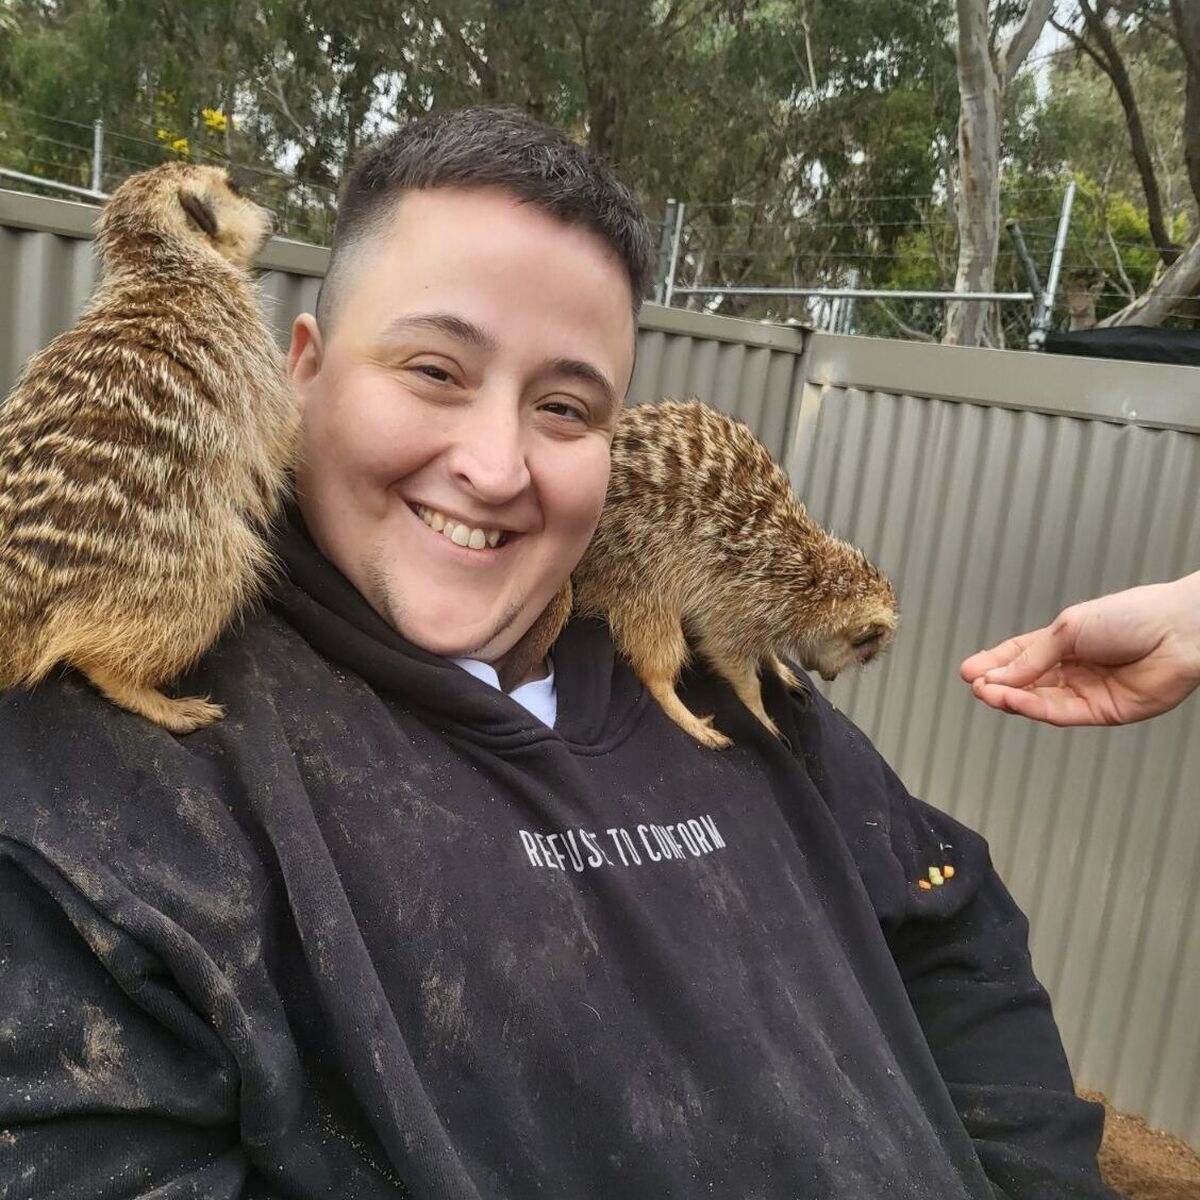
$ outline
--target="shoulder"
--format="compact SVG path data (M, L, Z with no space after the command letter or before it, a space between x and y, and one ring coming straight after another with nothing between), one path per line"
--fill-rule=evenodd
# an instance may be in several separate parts
M154 862L173 857L199 865L206 859L226 859L243 838L232 810L234 797L224 751L230 737L253 733L256 722L270 738L271 711L288 690L279 673L287 650L287 629L268 615L256 615L211 653L193 675L172 686L172 692L200 691L227 705L239 732L219 727L180 738L107 702L80 675L64 670L32 690L16 689L0 693L0 743L4 748L4 767L0 790L0 839L33 848L63 871L93 870L132 877L154 871Z
M821 795L855 861L885 928L912 916L947 918L955 914L994 873L986 840L945 812L913 796L864 731L822 695L808 677L802 675L807 691L789 694L774 680L763 687L769 712L783 716L779 723L788 738L794 754ZM946 879L954 879L954 887L944 886Z

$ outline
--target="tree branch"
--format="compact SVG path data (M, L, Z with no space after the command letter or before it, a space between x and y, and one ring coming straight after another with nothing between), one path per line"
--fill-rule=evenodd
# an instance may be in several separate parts
M1187 249L1142 296L1115 314L1100 322L1100 327L1132 325L1149 326L1160 326L1175 307L1191 298L1200 288L1200 237L1197 237Z
M905 323L890 307L887 302L877 298L875 302L880 310L897 329L907 337L912 339L929 343L935 343L937 338Z
M1055 0L1030 0L1017 28L1004 45L1000 54L1001 67L1000 72L1003 85L1010 83L1037 41L1054 7Z
M283 95L282 86L277 74L273 71L270 78L274 88L264 80L260 82L261 90L275 105L280 113L296 131L303 146L310 146L312 142L311 132L296 119Z
M1167 22L1158 18L1155 14L1149 11L1143 0L1110 0L1112 8L1126 15L1135 17L1145 24L1171 39L1175 37L1175 32ZM1172 0L1173 5L1179 0Z
M800 18L801 27L803 31L807 65L811 86L815 96L819 91L813 57L810 27L807 14L807 6L805 5Z
M476 75L479 81L481 93L486 100L493 101L498 98L499 89L496 74L492 66L475 47L470 44L458 23L449 21L439 16L439 21L463 56L469 67Z
M1113 255L1120 278L1122 288L1127 298L1131 301L1136 298L1136 291L1125 269L1122 256L1106 220L1104 226L1104 233Z
M1183 124L1184 158L1192 191L1198 205L1200 205L1200 13L1194 0L1171 0L1171 10L1176 30L1175 36L1183 52L1185 61L1185 100Z
M1159 187L1138 105L1123 57L1102 17L1088 0L1078 0L1085 30L1099 48L1100 56L1092 55L1110 79L1124 112L1133 155L1146 199L1148 223L1153 240L1165 265L1169 266L1179 257L1180 249L1171 239L1166 228Z
M1106 75L1110 72L1107 63L1094 48L1090 46L1082 36L1075 30L1058 22L1056 18L1051 18L1050 23L1056 30L1068 37L1077 49L1087 54Z

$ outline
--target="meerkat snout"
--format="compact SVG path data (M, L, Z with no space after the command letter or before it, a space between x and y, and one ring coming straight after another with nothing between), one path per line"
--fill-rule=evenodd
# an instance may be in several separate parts
M806 670L816 672L829 683L849 667L866 665L886 650L894 638L899 616L895 596L889 580L854 547L818 528L804 515L801 519L809 525L813 539L804 556L806 562L825 562L824 574L798 593L790 615L795 634L790 653Z
M808 639L797 646L794 656L806 670L815 671L827 682L833 682L847 667L864 666L884 652L892 642L897 624L897 617L893 603L890 608L881 602L873 618L868 618L864 625L857 618L850 627L836 630L819 639Z

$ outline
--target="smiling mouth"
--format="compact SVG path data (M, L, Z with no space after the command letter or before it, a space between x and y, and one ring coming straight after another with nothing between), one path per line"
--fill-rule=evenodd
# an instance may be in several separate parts
M475 550L495 549L505 545L512 535L504 530L470 526L449 517L437 510L421 505L412 505L413 510L423 522L433 530L445 537L458 547Z

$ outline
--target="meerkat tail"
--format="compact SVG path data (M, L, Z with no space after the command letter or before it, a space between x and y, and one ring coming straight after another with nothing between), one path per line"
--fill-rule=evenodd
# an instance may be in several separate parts
M196 697L172 699L150 686L134 683L102 668L79 666L80 670L105 697L118 706L143 717L177 734L187 734L221 719L225 714L224 708L205 699Z

